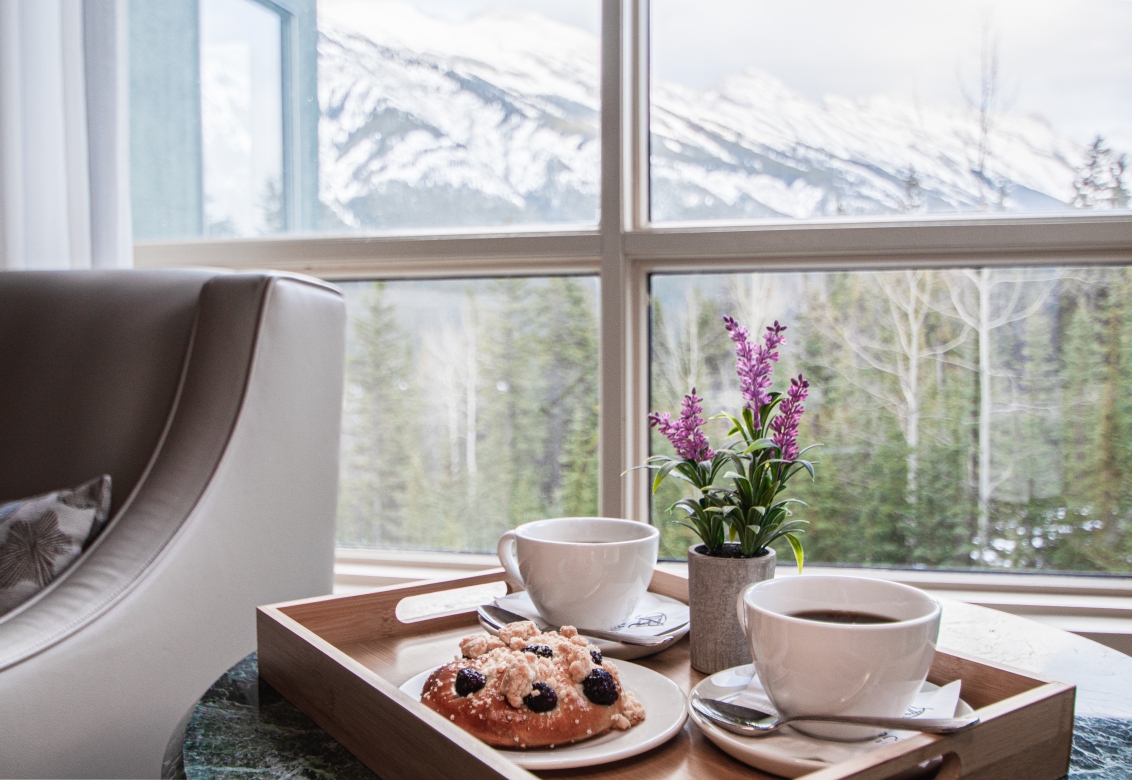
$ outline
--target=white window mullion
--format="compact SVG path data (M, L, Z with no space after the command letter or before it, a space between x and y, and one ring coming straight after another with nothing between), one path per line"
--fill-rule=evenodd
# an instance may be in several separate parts
M140 268L221 267L236 269L269 268L304 273L327 279L409 278L515 276L598 273L600 267L601 237L594 229L580 229L572 232L543 230L406 236L318 237L162 242L140 242L135 244L135 265Z
M1132 215L1108 215L938 219L934 220L846 221L765 224L754 226L708 225L664 226L635 231L625 237L625 253L632 258L647 259L656 263L702 271L732 271L747 267L753 270L806 270L927 266L1050 264L1099 264L1132 262Z
M626 70L626 119L628 123L624 133L627 158L625 188L626 234L649 226L650 216L649 119L650 113L649 22L650 0L628 0L628 28L624 37Z
M626 389L624 369L628 347L624 302L626 283L621 240L625 217L623 198L624 175L623 166L624 69L623 20L627 18L628 0L602 0L601 59L601 206L600 230L602 251L601 268L601 294L599 476L599 511L604 516L621 517L625 511L622 473L628 466L622 425L626 415Z
M647 420L650 399L649 376L649 296L647 263L630 256L626 249L628 239L635 233L648 228L650 219L649 117L650 105L649 77L649 0L626 0L624 10L627 27L623 36L624 89L623 146L625 153L623 197L623 226L621 245L621 301L626 343L622 358L622 376L625 405L620 434L626 472L622 479L622 516L646 522L650 519L650 473L643 469L629 470L644 463L649 454L649 434Z
M649 270L648 263L625 256L624 260L625 272L625 317L629 347L626 351L624 369L626 401L626 415L623 426L627 468L642 465L649 455L649 428L647 422L650 399L649 348L650 328ZM651 473L643 468L626 472L623 482L624 496L623 503L624 517L647 522L650 518L650 489Z
M628 260L624 250L624 236L648 223L648 103L647 0L604 0L602 39L602 250L601 287L602 291L600 477L600 507L603 514L648 522L649 512L647 472L630 470L648 456L647 406L648 402L648 288L644 266Z

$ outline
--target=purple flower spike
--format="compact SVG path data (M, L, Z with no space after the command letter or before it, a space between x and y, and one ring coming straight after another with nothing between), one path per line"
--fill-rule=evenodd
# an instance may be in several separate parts
M773 439L780 449L780 457L786 460L794 460L798 454L797 438L799 422L804 410L803 402L808 394L809 383L801 374L796 378L792 379L787 395L779 407L779 412L771 422L769 426L774 433Z
M773 364L779 360L778 346L786 342L782 333L787 329L776 320L772 326L768 326L763 338L764 344L756 347L751 344L748 330L731 317L725 315L724 320L726 328L735 344L737 373L740 379L742 394L747 401L746 406L755 413L755 424L759 424L759 411L769 400L769 388L772 382Z
M705 420L699 415L702 411L701 398L697 397L695 387L684 398L680 418L673 423L670 414L653 412L649 416L650 427L656 427L671 443L680 457L700 462L713 459L715 453L711 450L707 437L700 429Z

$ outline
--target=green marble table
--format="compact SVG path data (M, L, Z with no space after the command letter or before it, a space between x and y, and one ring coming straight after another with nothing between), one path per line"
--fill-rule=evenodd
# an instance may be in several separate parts
M945 602L939 646L976 655L1077 685L1075 736L1069 777L1073 780L1129 780L1132 776L1132 659L1097 643L1012 615L956 602ZM182 775L175 767L171 774L194 780L217 778L333 778L348 780L378 777L267 684L259 680L254 652L226 672L201 699L189 721L184 740Z

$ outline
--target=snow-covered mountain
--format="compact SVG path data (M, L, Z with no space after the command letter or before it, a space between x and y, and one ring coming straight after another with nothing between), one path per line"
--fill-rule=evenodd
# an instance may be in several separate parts
M979 118L965 108L943 105L918 106L911 102L882 96L861 103L830 95L815 103L765 72L752 70L724 80L716 89L697 93L666 83L653 83L652 140L654 218L662 219L721 217L809 217L848 214L967 211L994 209L1013 211L1064 209L1072 197L1076 167L1084 158L1084 149L1060 136L1040 118L1012 115L994 117L979 175Z
M357 228L414 227L593 221L598 209L599 147L598 40L586 31L527 13L492 11L461 24L435 19L401 4L341 1L320 8L319 85L322 114L320 133L320 196L326 206L342 223ZM813 102L768 73L753 70L731 77L704 93L655 80L652 86L652 195L654 219L782 217L989 210L1042 211L1066 209L1086 151L1034 116L996 115L981 146L978 117L965 107L918 104L886 96L858 102L832 96Z

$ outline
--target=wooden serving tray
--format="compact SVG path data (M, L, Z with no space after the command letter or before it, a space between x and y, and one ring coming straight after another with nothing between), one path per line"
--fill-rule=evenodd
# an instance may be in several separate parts
M405 623L396 616L397 606L404 598L503 581L502 568L482 574L450 580L394 586L366 594L323 597L259 607L257 613L259 674L384 780L450 777L518 780L535 776L399 690L398 686L419 672L454 659L459 639L480 629L474 609ZM920 735L808 775L807 780L880 780L900 775L931 759L943 757L937 780L1056 780L1067 773L1071 748L1075 687L957 654L938 650L928 680L939 685L963 679L963 698L976 709L983 722L965 733L947 736ZM666 744L640 756L589 768L540 772L540 776L635 780L670 778L772 778L737 761L712 745L689 719L682 731ZM690 668L688 642L682 640L660 654L635 661L669 677L687 693L706 676ZM650 585L651 591L687 602L687 579L657 570Z

